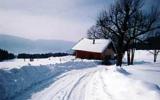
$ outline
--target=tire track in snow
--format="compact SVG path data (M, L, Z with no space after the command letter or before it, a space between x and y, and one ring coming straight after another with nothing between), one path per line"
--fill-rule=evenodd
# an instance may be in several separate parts
M86 93L85 95L86 91L85 93L86 89L86 85L87 86L89 81L91 80L92 76L96 71L92 71L86 74L86 75L75 88L74 88L70 97L68 100L85 100L85 97ZM76 94L79 93L79 95Z
M64 80L60 79L61 81L57 82L54 86L54 87L58 87L56 86L58 85L63 81L64 83L66 83L63 87L58 90L52 98L51 100L53 99L54 100L54 97L55 99L57 95L63 91L65 91L65 94L62 100L66 100L64 99L67 94L67 90L66 92L65 90L70 84L74 82L73 78L72 81L68 82L68 83L64 81L68 81L65 79L67 77L63 77L65 78L63 79ZM71 76L66 76L69 77Z
M88 80L92 78L92 73L93 75L96 69L86 69L84 70L79 70L68 72L68 74L64 77L60 78L54 83L49 87L40 92L35 94L35 95L32 96L31 100L84 100L85 94L85 90L87 83L91 80ZM45 97L42 96L45 95Z
M72 84L71 85L65 88L59 90L58 92L61 92L65 90L66 89L65 95L63 96L62 100L70 100L71 96L72 98L72 93L75 93L73 92L81 83L81 81L84 81L84 78L85 80L88 75L88 73L84 73L81 75L80 76L77 80L76 78L76 81L73 81L69 83ZM67 90L68 87L72 87L68 89ZM84 93L82 92L81 92L79 93ZM81 99L80 99L78 100L83 100ZM73 84L70 83L75 83ZM76 76L76 75L75 74L75 76ZM83 89L84 89L84 88L83 87ZM78 91L79 91L79 90L78 89ZM58 93L57 92L57 94L58 94ZM53 100L54 100L54 99L53 98ZM60 98L60 100L61 100L61 99ZM76 100L77 100L77 99L76 98Z
M70 100L71 95L78 84L80 84L81 80L85 77L86 77L86 74L84 75L78 79L78 80L71 89L67 97L67 100Z
M32 95L32 98L31 96L30 100L34 99L32 100L55 100L51 98L55 98L52 96L56 96L55 95L54 91L53 94L51 91L55 88L53 87L57 87L60 83L64 81L66 83L65 81L67 80L65 78L70 76L71 75L67 72L68 73L63 74L57 78L57 80L55 82L45 89L39 92L34 95ZM66 86L65 84L64 88ZM59 81L60 80L62 81Z
M103 88L104 93L109 96L111 100L114 100L112 95L107 91L105 90L109 90L107 88L107 86L104 81L102 74L104 72L100 71L99 74L99 78L101 81Z
M40 100L38 99L43 100L66 100L65 98L68 96L70 89L74 86L77 81L78 78L78 81L81 77L85 77L85 75L86 73L80 71L79 73L79 71L77 72L71 71L69 74L62 78L61 78L51 85L51 86L44 90L38 93L36 94L38 95L33 95L31 99L32 100L32 99L35 100ZM44 95L46 96L45 98L42 96L40 95Z
M68 86L74 82L74 78L70 78L72 75L73 77L72 73L69 73L69 74L62 78L61 78L54 83L53 86L49 87L51 88L47 90L49 92L44 93L47 94L48 93L52 95L53 96L46 100L57 100L57 98L60 98L58 100L65 100L63 99L65 98L60 96L67 95L67 92L65 90ZM56 92L52 93L49 91L52 91L52 90ZM70 79L70 81L67 80L69 76ZM56 89L54 88L58 87L60 86L60 88ZM62 83L66 83L64 84L60 84ZM64 86L62 87L61 85L62 85Z

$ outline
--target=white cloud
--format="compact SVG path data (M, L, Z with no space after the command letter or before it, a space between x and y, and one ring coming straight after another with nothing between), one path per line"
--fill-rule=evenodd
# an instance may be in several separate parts
M83 0L0 0L0 33L2 33L14 35L28 38L33 39L60 39L67 40L76 41L85 36L87 29L92 25L93 25L95 21L99 11L104 7L104 5L102 1L106 1L104 0L98 0L100 1L94 0L87 0L89 1Z
M64 18L52 17L48 16L44 16L30 15L25 13L14 11L4 11L0 10L0 21L1 19L0 28L0 32L3 33L7 33L12 35L16 35L33 39L38 39L42 38L49 39L56 39L71 40L73 41L81 38L84 37L85 32L86 34L86 29L90 27L91 24L89 23L69 20Z

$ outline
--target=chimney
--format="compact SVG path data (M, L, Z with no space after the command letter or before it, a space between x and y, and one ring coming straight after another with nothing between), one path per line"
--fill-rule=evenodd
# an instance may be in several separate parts
M95 44L95 39L93 37L93 44Z

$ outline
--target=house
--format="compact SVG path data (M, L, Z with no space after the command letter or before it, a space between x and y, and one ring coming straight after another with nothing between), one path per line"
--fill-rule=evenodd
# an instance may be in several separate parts
M76 58L89 59L93 59L102 60L107 58L109 59L114 57L115 51L114 46L110 39L90 39L84 38L78 42L78 43L71 49L75 51L75 54Z

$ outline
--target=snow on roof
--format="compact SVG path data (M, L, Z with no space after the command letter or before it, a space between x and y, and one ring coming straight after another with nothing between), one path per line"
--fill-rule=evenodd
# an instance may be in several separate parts
M83 39L75 45L72 49L75 50L79 50L93 52L101 53L106 49L104 48L108 48L106 47L110 44L111 40L109 39L95 39L95 44L93 44L93 39L89 39L85 38Z

